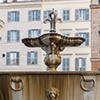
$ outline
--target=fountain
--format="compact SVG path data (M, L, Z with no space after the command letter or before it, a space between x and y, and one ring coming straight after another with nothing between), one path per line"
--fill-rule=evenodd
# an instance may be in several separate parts
M59 21L61 22L61 19L59 18L57 18L57 12L53 9L49 14L49 18L44 20L44 23L48 22L49 20L50 24L50 32L42 35L40 37L36 38L28 38L22 39L22 41L26 46L31 47L40 47L46 52L46 56L44 60L45 64L49 67L49 71L55 71L57 67L61 64L61 59L60 52L64 50L65 47L72 46L70 47L75 46L80 46L85 40L84 38L78 37L66 37L60 34L56 33L56 22Z
M56 69L61 62L61 59L60 52L64 50L65 47L74 46L78 46L82 44L85 40L83 38L67 37L64 36L60 34L56 33L56 22L58 21L62 22L60 18L57 18L57 14L53 9L49 15L49 19L44 20L45 24L48 20L50 23L50 32L42 35L40 37L36 38L28 38L22 39L22 41L26 46L31 47L40 47L46 52L46 56L44 60L46 65L48 66L50 71L41 72L37 71L28 71L22 72L24 71L14 72L0 72L0 100L99 100L100 96L100 72L78 72L74 71L74 72L69 71L71 72L56 71Z

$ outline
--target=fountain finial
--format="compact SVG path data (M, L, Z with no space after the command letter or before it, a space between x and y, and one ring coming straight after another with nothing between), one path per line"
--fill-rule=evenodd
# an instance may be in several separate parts
M49 18L46 18L44 21L45 24L48 20L50 23L50 32L56 32L56 22L58 21L62 22L61 19L62 18L57 18L58 13L56 12L58 11L54 10L54 7L49 14Z

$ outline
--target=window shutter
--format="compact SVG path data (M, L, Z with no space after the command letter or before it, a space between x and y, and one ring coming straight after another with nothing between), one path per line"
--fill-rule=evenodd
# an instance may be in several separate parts
M67 10L67 20L70 20L70 12L71 11Z
M62 70L65 71L65 66L66 66L65 62L65 58L63 58L62 61Z
M84 71L86 68L86 58L83 58L82 61L82 65Z
M40 20L40 13L41 13L39 9L37 12L37 20Z
M20 32L21 31L17 30L17 42L21 41L20 40Z
M89 20L89 9L86 9L86 20Z
M8 12L8 17L7 15L8 19L8 22L12 21L11 20L11 12Z
M16 21L19 21L19 11L17 11L16 14Z
M19 65L19 52L17 52L16 55L16 65Z
M75 10L75 20L78 20L79 19L79 15L78 12L79 14L78 10Z
M39 29L38 32L38 36L42 35L41 34L41 29Z
M37 56L37 52L34 52L34 56L35 60L34 58L34 64L37 64L38 57Z
M85 45L88 46L89 44L89 33L86 33L86 37L85 40L86 38Z
M7 34L7 42L10 42L10 31L8 31Z
M67 58L67 67L69 67L69 58Z
M28 14L28 20L31 21L32 21L32 11L29 11Z
M27 64L29 65L31 62L31 52L28 52L27 55Z
M31 38L31 30L28 30L28 37Z
M70 63L69 60L70 62L69 58L63 58L62 64L64 65L62 65L63 67L64 72L66 69L68 72L69 69L69 65Z
M10 65L10 53L8 51L6 54L6 65Z
M75 33L75 36L78 37L79 35L79 33Z
M47 17L47 11L44 11L44 19L48 18Z
M75 58L75 68L78 72L79 66L79 59L77 58Z
M65 10L63 10L63 20L65 20Z

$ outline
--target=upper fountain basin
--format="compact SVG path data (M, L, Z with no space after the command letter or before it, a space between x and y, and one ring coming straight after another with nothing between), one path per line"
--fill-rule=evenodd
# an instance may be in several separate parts
M65 46L79 46L86 40L84 38L80 37L67 37L57 33L47 33L45 34L44 34L37 38L26 38L22 39L22 41L26 46L31 47L39 47L50 46L52 42L53 43L55 44L55 45L67 47Z

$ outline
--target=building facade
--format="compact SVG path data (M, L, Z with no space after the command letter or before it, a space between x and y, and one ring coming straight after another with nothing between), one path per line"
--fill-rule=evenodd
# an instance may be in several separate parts
M42 49L38 48L29 48L25 46L24 45L21 40L24 38L29 37L37 37L48 32L49 30L49 23L45 24L43 22L44 19L48 17L48 14L53 7L58 13L58 17L61 17L62 21L62 23L57 23L57 33L62 34L66 36L73 37L81 37L85 38L86 41L79 47L66 47L66 48L62 53L61 51L62 62L60 66L59 66L57 70L64 71L78 71L91 70L91 60L90 62L91 54L91 17L91 13L89 5L91 4L90 0L83 0L85 1L79 0L31 0L15 1L13 0L8 2L4 2L4 1L0 3L0 27L1 25L0 32L0 70L13 70L19 71L22 70L32 70L37 71L37 70L41 71L45 70L44 71L48 69L43 60L45 56L45 52Z
M91 51L92 55L91 56L92 70L99 70L100 72L100 41L99 43L100 37L100 0L92 0L91 9L92 14L91 12L92 19L91 26L92 24L91 29L92 33L91 34L92 38L91 36L92 39L91 40L92 45L91 43Z

